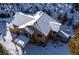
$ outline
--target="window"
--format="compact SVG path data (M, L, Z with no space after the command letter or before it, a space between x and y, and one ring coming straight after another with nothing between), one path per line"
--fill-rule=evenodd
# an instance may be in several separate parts
M62 37L59 35L57 35L57 37Z
M38 37L42 37L42 35L38 34L37 35Z
M55 34L57 33L53 31L54 35Z

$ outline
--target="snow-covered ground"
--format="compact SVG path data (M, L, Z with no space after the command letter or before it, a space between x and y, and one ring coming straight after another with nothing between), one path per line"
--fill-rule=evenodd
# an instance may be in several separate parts
M10 54L14 55L18 55L16 54L21 55L22 55L22 51L20 47L16 45L12 42L12 37L10 32L8 28L6 29L8 30L5 37L5 41L2 39L0 42L10 53Z
M26 49L23 51L27 53L24 54L29 55L69 55L70 53L69 52L68 45L66 44L60 44L62 43L58 44L54 44L50 41L47 45L46 47L37 46L30 43L26 48Z

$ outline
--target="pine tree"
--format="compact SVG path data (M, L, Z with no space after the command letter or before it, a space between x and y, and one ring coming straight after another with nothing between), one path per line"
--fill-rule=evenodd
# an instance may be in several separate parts
M71 42L70 41L69 46L71 54L74 54L79 55L79 26L75 31L75 35Z

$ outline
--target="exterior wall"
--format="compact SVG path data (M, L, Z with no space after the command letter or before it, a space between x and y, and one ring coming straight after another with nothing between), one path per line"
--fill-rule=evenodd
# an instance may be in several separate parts
M57 38L57 33L52 31L50 31L48 36L49 38L54 40L55 39Z
M32 42L36 43L41 44L41 43L46 44L48 39L47 40L47 36L46 38L42 33L38 32L34 32L34 34L32 36Z
M62 38L59 34L58 36L58 33L51 31L50 32L48 36L51 40L52 38L52 41L58 42L57 41L64 43L68 43L70 41L67 39Z
M59 34L58 36L58 33L51 31L50 32L48 36L53 42L58 42L58 41L62 42L62 38L61 38Z
M9 28L11 32L13 32L19 34L30 34L28 32L23 29L18 29L15 25L14 28Z

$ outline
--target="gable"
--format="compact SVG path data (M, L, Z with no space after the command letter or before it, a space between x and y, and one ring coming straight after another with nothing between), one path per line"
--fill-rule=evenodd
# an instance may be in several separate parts
M52 31L58 32L60 30L61 24L56 22L49 22L50 26L52 29Z
M43 16L41 17L40 17L38 21L35 23L35 27L46 36L47 36L51 29L49 25L48 20Z

